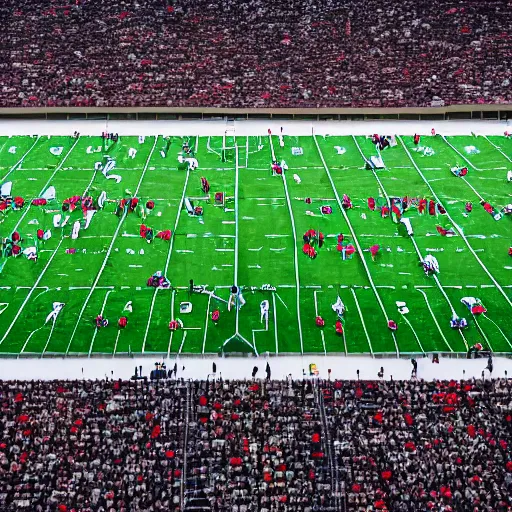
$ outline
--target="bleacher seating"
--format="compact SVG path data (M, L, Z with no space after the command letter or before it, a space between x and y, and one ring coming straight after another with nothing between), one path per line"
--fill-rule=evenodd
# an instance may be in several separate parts
M511 3L497 0L457 3L441 0L366 1L304 0L277 2L269 0L126 0L119 2L104 2L100 0L74 0L68 3L51 0L3 0L0 4L1 43L0 48L0 106L69 106L284 107L393 107L461 104L498 104L512 101L510 74L512 63Z

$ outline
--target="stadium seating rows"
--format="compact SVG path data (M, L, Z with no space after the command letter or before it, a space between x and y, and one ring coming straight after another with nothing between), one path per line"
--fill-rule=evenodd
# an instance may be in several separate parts
M378 1L294 0L286 3L269 0L124 0L120 2L106 2L99 0L75 0L68 4L45 0L2 0L0 7L2 42L0 49L0 105L5 107L26 106L69 106L292 107L429 106L433 105L499 103L512 101L510 70L512 66L511 2L486 0L461 4L445 0L391 0L384 4Z
M512 383L507 380L450 382L237 381L167 381L68 381L0 382L0 510L48 512L178 511L285 512L376 511L509 511L512 506L512 466L510 441L512 432Z

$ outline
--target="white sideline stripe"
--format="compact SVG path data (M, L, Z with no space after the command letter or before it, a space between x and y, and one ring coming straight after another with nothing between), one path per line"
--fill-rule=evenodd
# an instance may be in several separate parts
M68 151L60 163L56 168L42 189L38 196L39 197L42 195L51 182L54 177L61 168L64 163L70 155L73 150L78 143L81 137L78 137L75 142ZM22 215L19 219L12 231L17 231L17 229L30 210L32 205L31 201L28 206L25 210Z
M387 322L389 322L389 318L386 311L372 277L364 257L362 250L351 223L342 205L342 203L323 155L319 145L315 134L313 132L313 137L319 154L328 177L339 207L347 225L350 230L355 244L363 265L367 274L371 287ZM391 333L394 343L396 351L396 355L399 356L399 348L394 334L391 330Z
M111 253L116 239L129 211L125 211L117 226L104 259L104 260L88 294L77 318L75 326L67 346L65 354L68 355L70 347L75 335L84 312L93 292L97 285ZM155 141L151 151L150 152L145 165L137 186L133 195L136 196L146 172L152 155L156 147L158 138L155 136Z
M0 181L1 185L8 177L12 172L16 170L18 166L22 164L24 160L27 156L32 150L40 139L40 136L38 136L35 141L30 148L26 151L18 162L13 166L11 168L7 173Z
M100 329L96 328L95 329L92 340L91 341L89 350L88 355L90 357L97 334L99 330ZM101 316L103 316L104 311L109 294L114 290L108 290L106 293L102 306L100 313Z
M446 207L446 214L451 223L465 242L468 248L482 268L512 308L512 302L503 289L480 259L470 244L467 238L460 227L458 226L450 215ZM396 136L400 143L419 174L431 192L436 201L441 204L441 202L428 181L423 174L411 155L400 136Z
M9 334L22 312L32 295L35 290L36 290L44 275L58 251L64 239L65 238L61 238L56 248L34 284L31 288L29 292L21 305L18 310L14 318L9 326L5 331L3 336L0 341L0 345L2 344Z
M358 313L365 333L372 357L373 357L374 354L373 349L371 342L370 337L367 330L364 319L354 288L351 288L351 292L353 296Z
M181 197L176 216L168 251L164 269L164 276L166 276L168 269L173 249L174 242L178 225L182 210L189 178L190 174L190 170L187 170L187 174L185 180ZM155 303L158 290L156 288L153 294L148 320L145 331L143 340L142 349L142 353L146 352L145 351L145 347L149 330Z
M286 173L282 172L282 179L291 222L292 226L292 231L294 242L294 262L296 286L296 300L297 318L299 330L299 335L301 350L301 354L304 354L303 337L300 310L300 290L299 267L298 257L297 240L295 222L286 180ZM272 161L276 160L274 148L272 139L272 135L269 135L269 139L272 157ZM276 235L264 235L267 237L273 237Z

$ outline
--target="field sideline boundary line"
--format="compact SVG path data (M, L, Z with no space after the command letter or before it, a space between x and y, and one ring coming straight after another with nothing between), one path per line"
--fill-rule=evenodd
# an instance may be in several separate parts
M89 301L100 279L112 251L115 242L122 226L128 214L128 210L125 210L121 219L120 219L111 241L108 249L103 261L102 265L95 278L78 316L77 316L75 325L67 346L65 354L67 356L81 319ZM140 186L148 168L152 156L157 145L158 137L155 135L155 141L149 154L145 165L137 186L133 195L135 197L139 190Z
M40 140L41 136L37 136L36 140L32 145L23 155L19 161L13 166L11 168L7 173L8 174L4 175L0 181L0 184L3 184L10 174L17 169L17 167L21 165L26 157L30 153L37 143ZM6 143L7 145L7 140Z
M299 267L298 252L297 243L298 245L294 216L287 185L285 170L282 174L282 179L291 222L294 241L294 257L295 269L296 291L296 303L299 332L299 337L301 349L301 354L304 354L303 337L300 310L300 288ZM268 135L272 157L272 161L275 162L276 158L271 134Z
M317 140L316 136L313 131L313 138L317 148L320 157L334 193L339 207L347 225L351 233L362 263L366 271L369 282L379 305L383 313L387 323L390 321L379 293L376 287L365 259L360 245L351 223L342 205L342 203L326 162ZM395 347L397 358L400 353L394 333L391 330L391 333Z
M468 248L482 268L512 308L512 302L502 287L480 259L470 244L462 229L453 219L449 213L447 208L445 208L447 217L464 241ZM431 192L436 201L440 204L442 203L427 179L426 178L419 167L416 163L402 139L398 134L397 138L400 142L405 152L413 164L416 170L423 180Z

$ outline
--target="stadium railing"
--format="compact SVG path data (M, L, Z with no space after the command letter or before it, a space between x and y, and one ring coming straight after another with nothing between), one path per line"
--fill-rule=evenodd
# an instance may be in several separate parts
M507 120L512 117L512 104L494 105L454 105L439 107L396 108L319 108L301 109L287 108L279 109L265 108L233 109L209 107L200 108L160 107L116 108L96 107L50 107L0 108L0 120L17 119L50 120L136 120L144 121L159 120L190 120L226 118L230 119L321 120L407 120L411 121L426 120L434 121L445 120Z

